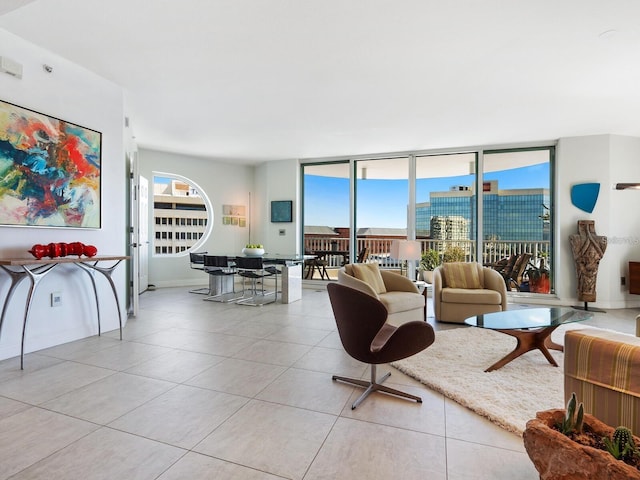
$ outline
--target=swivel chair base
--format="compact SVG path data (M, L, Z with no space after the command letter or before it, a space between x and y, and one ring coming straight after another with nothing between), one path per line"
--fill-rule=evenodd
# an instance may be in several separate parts
M352 405L352 411L361 403L373 392L378 391L389 394L416 401L418 403L422 403L421 397L404 392L383 385L381 384L390 377L391 372L389 372L376 381L377 370L376 365L371 365L371 380L369 381L338 376L335 375L331 377L335 381L339 381L366 388L365 390L361 395Z

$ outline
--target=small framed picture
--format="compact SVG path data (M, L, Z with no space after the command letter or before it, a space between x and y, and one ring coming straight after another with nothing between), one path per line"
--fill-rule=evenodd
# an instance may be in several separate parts
M271 201L271 223L288 223L292 222L292 200L285 200L283 201Z

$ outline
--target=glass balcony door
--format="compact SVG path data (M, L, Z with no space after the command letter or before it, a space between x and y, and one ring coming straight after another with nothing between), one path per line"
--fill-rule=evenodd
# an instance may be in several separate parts
M405 157L364 160L355 161L355 186L356 198L355 207L356 247L358 254L367 248L368 260L378 262L382 267L399 268L403 266L402 259L391 258L391 244L393 240L407 239L408 234L409 176L409 159Z
M350 161L316 164L306 164L302 166L303 184L303 237L304 253L315 257L305 262L304 278L310 280L322 280L337 279L337 269L350 258L350 219L351 215L350 174Z
M551 146L546 148L490 151L483 152L483 231L484 255L483 262L491 264L523 256L526 261L524 266L520 265L520 271L512 272L509 286L514 290L536 293L551 293L553 288L550 282L553 262L552 233L552 217L551 170L554 150Z
M423 243L423 251L432 250L436 251L440 261L474 261L476 257L477 212L475 190L476 192L476 179L475 170L477 153L465 153L416 156L416 235Z

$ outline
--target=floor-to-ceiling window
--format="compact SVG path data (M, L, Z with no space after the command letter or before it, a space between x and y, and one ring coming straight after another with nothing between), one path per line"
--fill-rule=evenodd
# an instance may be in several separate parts
M520 272L515 272L512 284L514 288L537 293L549 293L553 290L550 281L550 273L553 262L552 235L552 170L554 149L550 146L545 148L485 151L483 157L483 224L482 237L484 245L483 258L484 263L494 263L502 259L523 256L526 261L526 266L521 266Z
M386 266L396 266L401 259L395 259L391 257L391 242L395 239L407 239L408 216L409 162L407 157L390 158L359 160L355 162L355 175L356 179L355 190L356 249L358 254L367 248L368 258Z
M303 240L305 253L335 251L335 255L323 255L322 261L326 261L329 267L340 265L349 254L350 248L350 203L350 161L344 161L319 164L310 164L302 166L303 184ZM305 274L309 278L323 278L317 270L307 268Z
M350 245L352 259L365 246L369 248L370 258L384 265L397 266L389 254L390 243L395 238L416 238L422 243L422 251L435 250L440 261L474 261L499 268L500 263L517 257L526 260L521 272L511 284L514 290L547 293L554 291L549 284L553 263L553 146L512 149L475 149L465 152L432 153L428 152L362 159L345 159L337 173L335 161L325 167L318 163L303 166L305 246L332 242L330 237L323 238L319 229L314 239L310 234L317 201L329 207L336 217L352 222L344 228L335 229L336 221L325 222L334 232L347 230L354 240ZM317 180L314 174L319 171L333 179ZM534 280L546 276L546 286L536 286ZM322 196L314 194L319 185L323 185ZM353 181L354 195L350 196L350 177ZM354 215L349 218L350 207Z
M467 153L427 155L416 156L416 235L423 243L423 251L431 249L437 252L440 260L472 261L476 259L476 250L477 212L475 191L476 187L476 179L475 170L477 153Z

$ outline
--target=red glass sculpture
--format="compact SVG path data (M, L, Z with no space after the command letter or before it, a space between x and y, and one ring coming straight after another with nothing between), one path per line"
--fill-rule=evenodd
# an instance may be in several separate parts
M92 257L97 254L97 248L92 245L85 245L81 242L61 243L51 243L46 245L40 244L33 245L29 251L35 258L40 259L46 256L51 258L64 257L68 255L72 255Z

